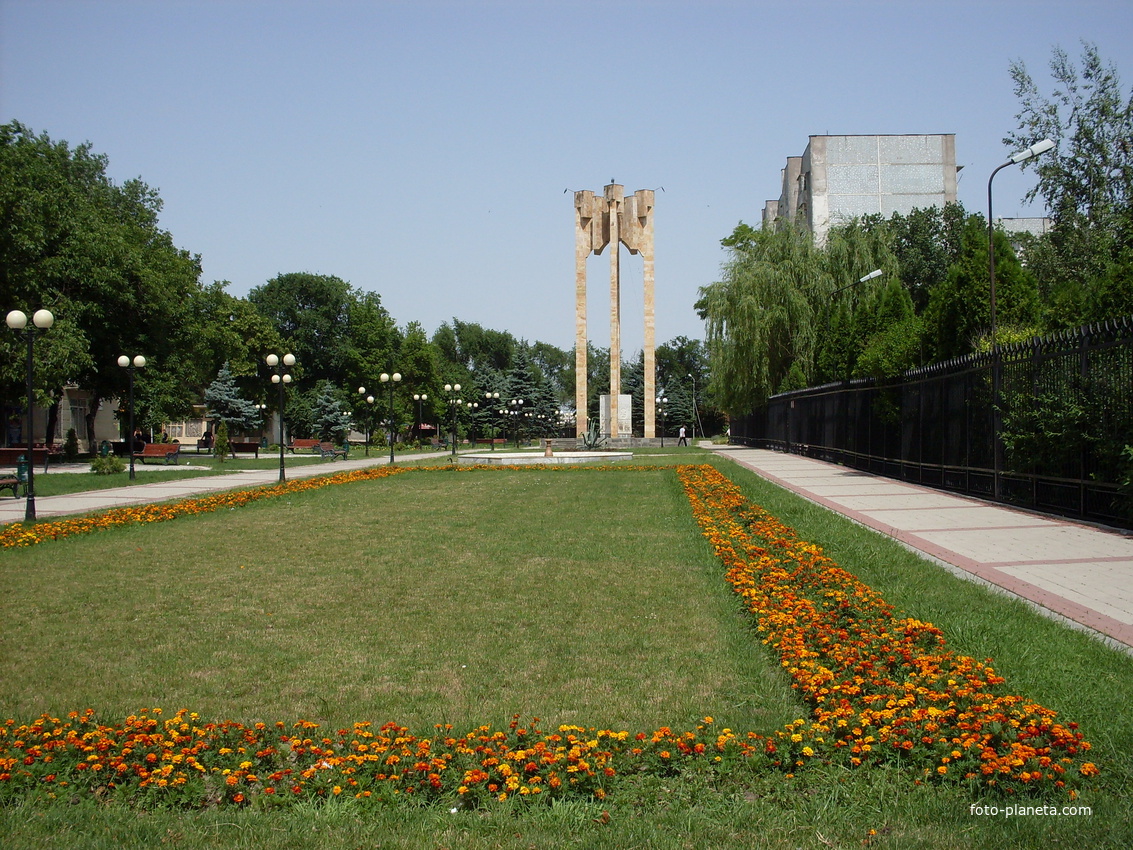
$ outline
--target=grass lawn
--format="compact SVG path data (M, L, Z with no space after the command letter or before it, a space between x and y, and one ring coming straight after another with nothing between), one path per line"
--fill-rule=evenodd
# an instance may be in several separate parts
M92 707L108 720L149 706L186 707L216 720L312 720L332 729L359 720L395 720L425 734L434 723L504 725L513 714L540 716L544 729L564 723L636 730L691 728L708 713L722 726L768 732L805 713L775 660L755 637L700 534L671 471L509 471L409 474L315 491L162 524L117 529L3 553L6 585L0 605L0 715L22 719ZM346 803L289 810L136 811L95 802L0 808L0 837L5 847L659 847L935 847L1126 846L1130 844L1133 660L924 562L898 546L720 461L749 494L897 605L943 627L952 647L981 658L990 656L1010 686L1080 722L1103 770L1098 789L1082 795L1092 815L1010 818L970 814L972 804L1004 806L1014 801L975 798L958 787L919 786L899 769L807 769L791 780L775 775L625 776L605 801L528 806L510 801L479 812L404 805L363 812ZM639 459L660 464L703 459L701 452L655 451Z

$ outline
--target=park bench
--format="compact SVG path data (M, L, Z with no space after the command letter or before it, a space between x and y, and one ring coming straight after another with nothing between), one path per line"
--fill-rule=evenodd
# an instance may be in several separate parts
M147 459L163 459L166 464L175 463L179 460L180 444L176 443L147 443L140 452L135 451L131 457L146 464Z
M27 484L26 467L20 466L15 474L4 473L0 473L0 490L9 489L12 491L13 498L19 498L18 487L23 486L26 494Z
M199 454L203 449L211 453L213 445L213 441L209 438L201 438L196 441L196 452Z
M331 443L317 443L315 450L319 453L322 459L330 458L333 461L336 457L341 456L344 460L348 455L348 449L336 447Z
M254 453L256 458L258 458L260 443L255 441L230 441L229 446L230 453L234 455L238 453Z
M288 452L293 453L297 450L319 452L320 441L316 439L293 439L291 443L284 447Z

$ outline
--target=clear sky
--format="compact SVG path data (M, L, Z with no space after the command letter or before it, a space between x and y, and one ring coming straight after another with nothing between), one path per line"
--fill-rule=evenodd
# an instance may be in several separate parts
M657 341L704 334L693 307L699 287L716 280L725 255L718 242L742 220L758 226L765 199L778 197L784 160L802 153L811 134L955 133L961 197L967 209L986 213L987 175L1010 154L1001 139L1018 125L1008 63L1022 59L1045 94L1052 90L1048 67L1054 45L1078 59L1084 39L1118 67L1126 92L1133 83L1133 3L1128 0L795 0L638 0L465 0L0 0L0 122L15 120L73 144L88 141L109 158L114 181L139 177L161 194L163 223L177 245L201 256L205 283L226 279L237 296L282 272L307 271L340 276L361 290L376 291L399 325L419 320L429 333L452 316L569 349L574 340L573 190L601 190L612 178L627 190L658 189L655 209ZM623 254L623 355L642 346L641 259ZM590 338L599 347L609 343L608 253L590 259ZM1006 168L995 180L995 215L1042 214L1021 204L1032 174Z

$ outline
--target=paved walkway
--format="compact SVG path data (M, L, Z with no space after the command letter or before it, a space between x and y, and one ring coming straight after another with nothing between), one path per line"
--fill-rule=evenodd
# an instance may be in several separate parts
M1109 638L1109 644L1133 650L1133 536L909 484L798 455L735 447L715 447L718 452L785 488L893 538L964 575L977 578Z
M128 486L56 496L36 496L35 503L37 519L104 511L126 506L182 499L225 490L241 489L277 483L279 479L279 468L277 464L272 468L249 470L174 480L161 480L163 466L137 467L135 483ZM325 461L287 458L286 475L288 480L333 473L388 463L388 456L374 451L370 457L360 456L341 461ZM24 521L26 509L26 500L0 497L0 524ZM396 456L399 462L433 458L439 463L447 462L449 454L435 451L426 453ZM66 474L64 470L50 471L47 475ZM46 474L37 469L36 481ZM84 464L79 471L88 471L89 467Z

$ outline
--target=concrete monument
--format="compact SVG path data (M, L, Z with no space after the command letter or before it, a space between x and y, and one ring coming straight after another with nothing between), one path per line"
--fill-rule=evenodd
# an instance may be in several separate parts
M621 395L620 294L620 246L625 245L632 254L641 254L643 259L644 317L644 437L655 437L655 366L653 190L639 190L626 198L623 185L612 183L605 187L603 196L597 196L589 190L575 192L576 238L576 435L585 435L587 426L587 259L591 252L599 255L610 244L610 400L603 427L612 429L606 436L618 436L612 423L620 423L619 401L627 396Z

